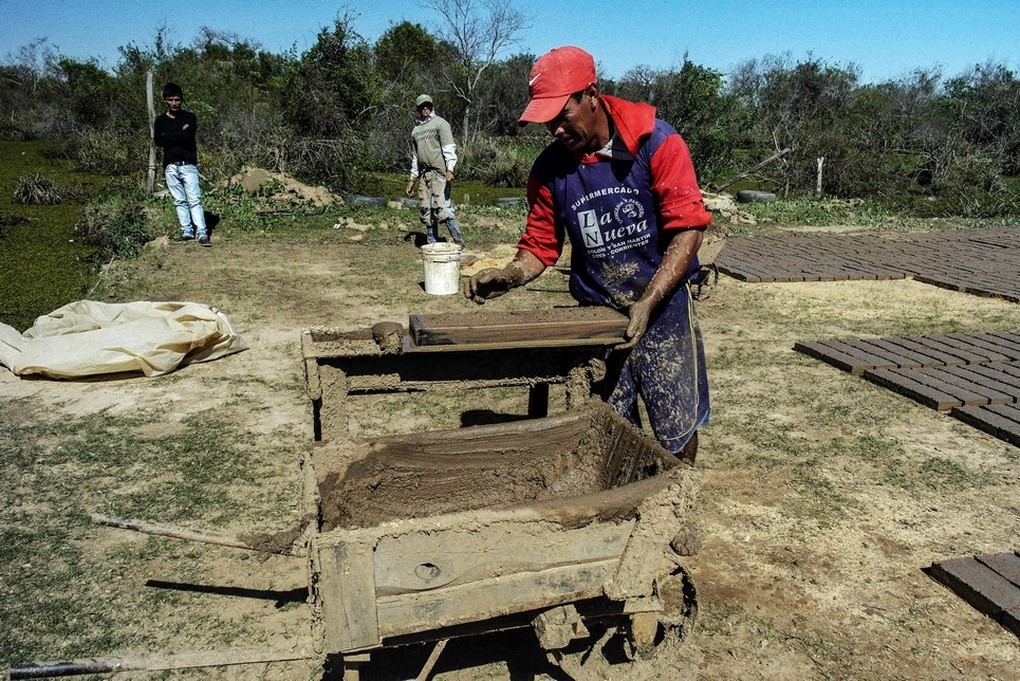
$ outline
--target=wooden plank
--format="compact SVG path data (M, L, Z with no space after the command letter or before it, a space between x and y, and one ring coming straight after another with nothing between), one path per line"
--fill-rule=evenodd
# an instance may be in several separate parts
M555 340L574 340L613 336L621 340L629 322L627 316L610 308L593 306L547 310L511 312L500 314L466 314L410 315L410 332L417 346L472 344L470 343L514 343Z
M318 556L317 591L321 605L326 653L336 653L360 649L378 645L381 639L377 612L371 542L350 541L336 544L319 545L315 547Z
M375 552L375 583L378 596L388 596L450 587L479 582L501 575L538 572L570 565L581 565L619 559L637 521L632 519L618 523L594 523L581 528L567 529L554 523L524 522L496 523L479 532L474 528L431 528L406 534L381 537Z
M384 597L378 599L378 614L382 638L433 630L437 628L482 621L503 615L540 609L594 597L601 593L603 584L611 577L617 564L618 560L607 560L602 562L554 568L540 572L505 575L475 583L449 588Z
M622 331L621 334L594 336L587 338L559 338L510 341L458 343L456 344L420 345L410 344L403 349L405 354L462 352L471 351L510 350L524 350L538 348L561 348L609 346L616 345L623 341Z
M317 400L321 399L322 395L318 361L314 358L305 358L304 363L306 394L312 400Z
M941 411L946 411L955 407L963 407L962 401L943 391L915 380L911 374L897 369L875 369L865 371L863 375L866 379L931 408Z
M1020 588L1020 557L1014 552L1007 552L1002 553L977 556L977 560L1000 575L1018 588Z

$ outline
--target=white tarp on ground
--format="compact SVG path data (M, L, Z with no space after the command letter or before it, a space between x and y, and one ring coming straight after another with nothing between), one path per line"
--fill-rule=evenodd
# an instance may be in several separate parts
M190 363L213 360L247 348L244 342L235 332L228 318L213 307L191 302L137 302L114 304L83 300L66 305L47 315L37 318L33 326L22 334L8 325L0 324L0 362L18 376L38 375L54 378L74 378L124 372L141 372L148 376L158 376Z

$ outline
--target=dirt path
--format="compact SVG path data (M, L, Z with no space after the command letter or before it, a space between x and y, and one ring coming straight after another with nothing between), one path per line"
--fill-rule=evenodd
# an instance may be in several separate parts
M1020 640L929 579L920 569L945 558L1009 550L1020 545L1020 450L791 350L794 340L1017 329L1018 306L949 292L911 281L751 285L724 278L700 308L713 392L713 423L703 431L699 467L704 479L695 518L705 545L688 563L700 591L699 624L684 648L614 674L627 679L1009 679L1020 669ZM312 441L312 421L299 361L299 331L312 325L355 329L417 313L470 312L476 308L462 298L425 295L416 251L393 233L355 242L337 231L312 244L276 240L218 243L214 249L158 250L110 276L109 290L122 299L184 299L214 305L228 314L251 348L243 353L159 378L69 383L20 380L0 370L0 447L20 454L3 465L9 566L0 573L0 608L15 626L4 633L3 650L38 659L221 647L299 650L309 634L301 592L307 580L302 564L283 557L263 561L238 552L92 527L81 518L86 511L159 514L152 519L239 532L283 530L300 517L300 452ZM453 642L441 660L436 679L550 679L525 635ZM454 426L463 404L434 399L359 402L352 427L360 435ZM530 288L490 303L493 309L534 309L569 303L562 276L552 271ZM316 662L232 670L231 678L319 678ZM63 614L77 625L56 628L23 602L53 600L59 591ZM414 655L381 656L379 678L409 678ZM189 473L175 468L194 449L209 450L207 461ZM224 585L271 594L262 598L225 598L215 589ZM205 591L144 589L146 580L205 586ZM123 435L135 444L92 462L87 453L101 451ZM500 410L524 409L524 396L498 395L493 402ZM68 517L74 531L59 530ZM225 464L216 453L233 453ZM34 537L41 527L54 535ZM62 454L75 443L75 457Z

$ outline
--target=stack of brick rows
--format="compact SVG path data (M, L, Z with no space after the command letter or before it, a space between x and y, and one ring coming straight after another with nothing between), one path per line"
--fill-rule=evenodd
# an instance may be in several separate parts
M763 237L730 237L714 262L720 272L746 282L787 282L902 279L907 277L944 288L1020 302L1020 227L1000 228L904 235L896 238L871 235Z
M912 277L919 281L963 292L1020 302L1020 227L903 236L895 238L871 235L757 238L730 238L715 261L719 271L746 282L792 282L894 279ZM987 333L795 343L794 349L948 414L1013 445L1020 446L1020 332L992 332ZM981 612L1020 636L1020 551L1011 551L937 561L926 571Z
M906 396L924 405L949 414L1000 439L1020 447L1020 333L994 332L981 334L952 334L922 337L861 339L845 341L797 342L794 349Z

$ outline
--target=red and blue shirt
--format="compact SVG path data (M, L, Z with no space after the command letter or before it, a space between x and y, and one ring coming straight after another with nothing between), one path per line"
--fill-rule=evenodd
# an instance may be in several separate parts
M707 227L712 215L705 209L687 145L678 133L665 122L655 118L654 107L603 95L601 99L616 129L608 148L579 158L556 140L539 155L531 170L528 187L529 215L519 247L535 255L545 266L552 266L560 256L566 237L571 242L571 267L570 292L582 304L601 304L623 309L639 299L659 266L673 230ZM700 267L695 257L688 275Z

